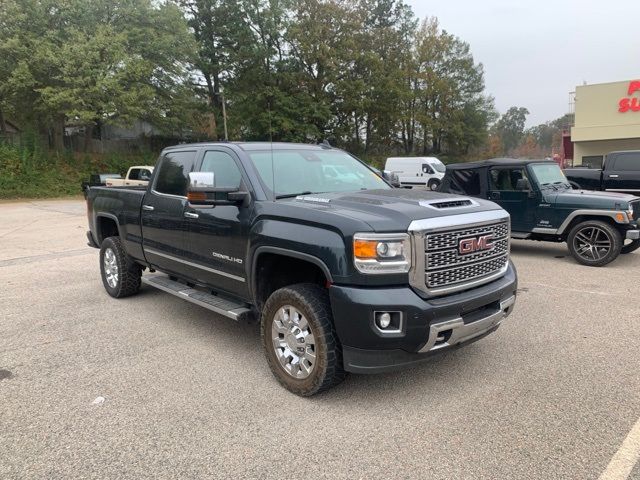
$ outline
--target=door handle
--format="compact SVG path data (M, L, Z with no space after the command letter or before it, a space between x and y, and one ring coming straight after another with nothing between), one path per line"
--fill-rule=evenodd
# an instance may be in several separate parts
M617 178L620 176L616 174L611 174L610 173L609 178Z
M154 209L154 207L150 205L143 205L142 208L143 210L148 211L153 211Z
M184 215L184 217L188 218L195 219L199 218L199 214L198 213L190 212L185 212Z

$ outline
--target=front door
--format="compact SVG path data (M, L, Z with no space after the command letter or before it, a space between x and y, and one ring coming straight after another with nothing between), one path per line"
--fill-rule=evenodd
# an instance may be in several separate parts
M184 254L184 242L186 223L184 215L187 204L186 193L189 172L193 169L196 157L196 150L170 152L166 153L161 160L152 187L144 197L141 215L143 246L146 259L156 268L162 271L183 274L184 268L182 261Z
M248 299L247 271L250 266L246 264L251 210L251 205L216 205L212 207L188 207L185 214L187 223L186 249L187 259L192 265L190 269L190 277L211 286L216 290L221 290ZM244 177L238 160L233 152L222 147L207 149L197 170L201 172L214 172L215 187L241 188L246 191L248 183Z
M511 230L515 232L531 232L536 226L536 212L539 201L537 194L531 191L526 171L523 167L494 167L489 170L489 189L488 198L498 204L510 214L511 218ZM530 188L525 188L524 184L528 184Z

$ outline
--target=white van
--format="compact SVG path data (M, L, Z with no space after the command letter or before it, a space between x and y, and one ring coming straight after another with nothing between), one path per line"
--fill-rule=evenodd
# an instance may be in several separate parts
M446 167L440 160L435 157L391 157L386 159L385 171L396 173L400 181L401 187L408 188L427 188L434 191L440 184L445 174Z

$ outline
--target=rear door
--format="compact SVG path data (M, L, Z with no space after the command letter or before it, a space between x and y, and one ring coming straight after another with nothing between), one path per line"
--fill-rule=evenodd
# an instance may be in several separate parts
M492 167L489 171L489 187L488 198L498 204L510 214L511 218L511 230L517 232L530 232L536 225L536 212L539 201L538 197L534 193L517 189L518 180L523 179L528 179L526 171L524 167Z
M603 189L608 191L627 192L636 193L640 192L640 151L635 151L631 152L616 152L608 155L606 160L605 169L603 172Z
M189 263L188 267L190 277L215 288L248 299L248 288L246 278L246 263L252 203L248 205L216 205L212 207L187 207L186 214L186 258ZM244 191L248 190L249 183L236 155L232 150L221 147L207 147L197 169L202 172L214 172L215 187L239 188Z
M160 162L153 183L144 198L141 214L143 241L145 256L152 265L162 271L184 274L185 240L186 220L184 216L187 205L186 193L188 182L188 173L194 169L197 151L191 150L166 152Z

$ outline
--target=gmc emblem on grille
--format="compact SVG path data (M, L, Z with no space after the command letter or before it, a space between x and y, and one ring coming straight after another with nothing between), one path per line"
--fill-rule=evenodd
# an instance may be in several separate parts
M487 250L491 250L494 246L493 242L489 242L493 239L493 234L488 234L473 238L460 239L458 246L458 251L460 255L467 254Z

